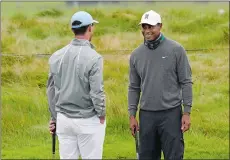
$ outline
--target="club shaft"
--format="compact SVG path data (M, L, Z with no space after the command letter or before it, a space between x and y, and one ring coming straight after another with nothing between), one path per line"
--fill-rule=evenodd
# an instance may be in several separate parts
M55 132L52 136L52 148L53 160L55 156L55 152L56 142L56 135Z
M139 159L139 131L136 131L135 136L136 152L137 159Z

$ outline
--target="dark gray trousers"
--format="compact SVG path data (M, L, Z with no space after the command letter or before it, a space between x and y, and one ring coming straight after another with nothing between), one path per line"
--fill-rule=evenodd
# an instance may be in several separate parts
M181 130L181 124L182 110L181 106L175 108L163 111L148 111L140 110L139 117L139 123L140 127L139 136L140 140L139 157L140 160L144 159L159 160L161 159L161 151L163 151L164 159L167 160L181 160L183 159L184 151L184 145L183 134Z

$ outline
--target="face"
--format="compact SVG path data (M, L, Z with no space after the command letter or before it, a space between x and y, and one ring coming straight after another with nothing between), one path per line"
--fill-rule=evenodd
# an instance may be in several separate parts
M147 40L154 40L159 36L161 28L162 28L162 24L158 24L153 26L148 24L142 24L142 33L146 41Z

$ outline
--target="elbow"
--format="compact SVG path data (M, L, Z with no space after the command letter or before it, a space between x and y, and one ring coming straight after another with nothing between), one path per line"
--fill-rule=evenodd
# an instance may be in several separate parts
M186 78L181 80L178 82L182 85L192 85L193 84L192 79L193 78Z
M139 85L135 85L131 84L128 86L129 91L132 92L140 92L141 90L141 89Z
M96 91L98 92L93 91L95 92L91 91L90 93L90 97L92 100L95 106L104 106L105 96L105 95L103 91Z
M100 98L100 99L105 97L105 93L104 93L103 89L99 89L97 90L91 90L90 93L90 97L93 98Z

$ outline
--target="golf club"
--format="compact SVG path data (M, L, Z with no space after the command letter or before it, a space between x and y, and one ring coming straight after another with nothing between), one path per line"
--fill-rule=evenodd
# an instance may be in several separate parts
M55 129L53 134L52 135L52 159L55 159L55 154L56 140L56 123L55 125Z
M139 158L139 131L135 131L135 138L136 150L136 154L138 160Z

